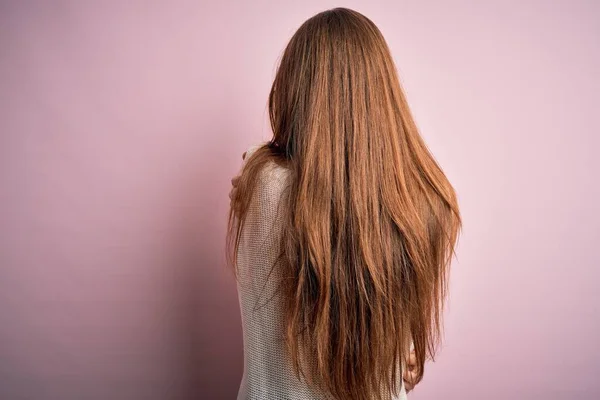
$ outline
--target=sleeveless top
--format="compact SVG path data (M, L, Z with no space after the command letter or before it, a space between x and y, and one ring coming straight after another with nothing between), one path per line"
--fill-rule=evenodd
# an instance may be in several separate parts
M259 180L250 203L245 225L242 231L237 256L238 277L237 288L242 320L244 352L244 370L238 394L237 400L335 400L333 396L310 386L296 376L285 344L282 301L278 298L277 286L279 281L278 270L271 268L280 251L280 238L284 215L279 206L289 175L289 171L273 162L269 162L260 173ZM403 382L400 394L395 400L407 400ZM253 146L247 151L246 160L258 146Z

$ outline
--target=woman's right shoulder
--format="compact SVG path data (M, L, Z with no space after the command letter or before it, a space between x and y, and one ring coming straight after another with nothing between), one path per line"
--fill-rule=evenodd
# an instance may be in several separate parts
M274 160L269 160L262 166L259 176L264 180L268 182L273 180L278 181L285 180L289 179L290 173L290 169L281 163ZM267 142L263 143L257 144L251 146L247 148L244 159L244 163L246 163L256 151L266 146Z
M291 171L287 168L272 160L270 160L264 164L259 175L259 186L264 190L278 194L286 188L289 182Z
M257 177L257 185L256 190L264 195L269 193L277 195L282 190L286 187L289 181L291 173L290 169L284 165L272 159L271 159L263 163ZM251 145L246 151L244 159L244 164L248 162L256 151L264 147L267 143Z

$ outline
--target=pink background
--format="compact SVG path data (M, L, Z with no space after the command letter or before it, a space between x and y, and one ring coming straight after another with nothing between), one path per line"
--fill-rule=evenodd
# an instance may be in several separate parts
M411 399L600 399L600 325L599 184L600 3L593 1L349 1L342 4L328 1L145 1L114 1L1 1L0 12L0 399L235 399L242 371L241 327L234 283L224 266L224 237L230 177L238 170L244 148L270 136L266 118L266 100L278 56L295 28L314 13L339 4L354 8L375 20L388 40L422 133L459 193L465 225L453 269L444 348Z

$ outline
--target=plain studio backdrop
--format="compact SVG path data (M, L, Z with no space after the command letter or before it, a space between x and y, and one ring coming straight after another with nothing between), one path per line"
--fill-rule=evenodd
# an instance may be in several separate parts
M600 3L593 1L196 1L2 1L0 7L0 399L123 399L235 399L243 367L241 325L234 280L224 264L224 241L230 179L239 169L244 149L269 137L266 102L278 59L289 38L305 19L330 7L343 6L362 12L380 27L389 44L421 132L457 190L464 218L464 229L453 266L444 345L436 363L428 363L424 380L409 397L413 399L600 399L600 202L599 187Z

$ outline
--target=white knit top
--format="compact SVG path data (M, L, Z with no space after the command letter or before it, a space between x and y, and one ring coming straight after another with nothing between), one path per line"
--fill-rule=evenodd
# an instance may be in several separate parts
M275 268L269 276L271 268L280 250L280 238L284 215L283 210L278 209L289 175L288 170L270 161L262 171L250 204L244 229L242 233L238 250L238 293L242 319L244 350L244 371L238 394L237 400L333 400L333 396L315 389L296 377L285 345L282 303L276 290L279 280L278 272ZM407 400L403 385L398 400ZM253 146L247 152L246 161L250 155L258 146Z

